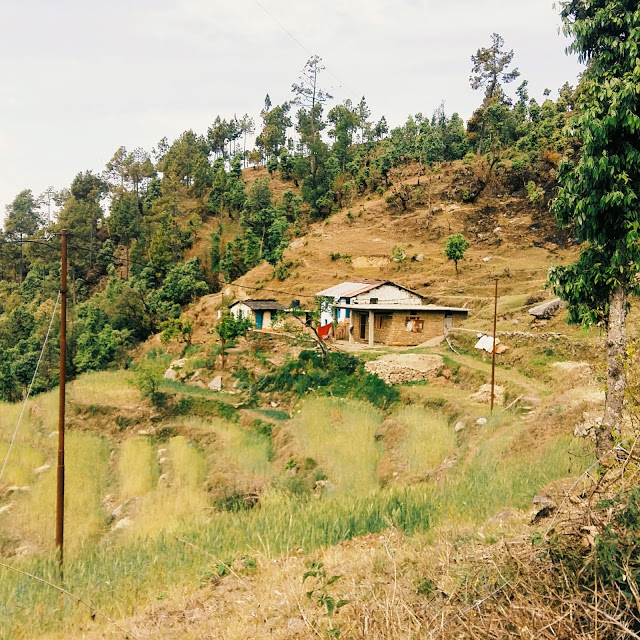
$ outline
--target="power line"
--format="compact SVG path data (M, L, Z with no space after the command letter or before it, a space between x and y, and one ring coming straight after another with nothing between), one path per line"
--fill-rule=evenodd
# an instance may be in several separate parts
M2 468L0 471L0 481L1 481L18 432L25 409L32 390L45 349L48 340L55 315L60 298L61 292L59 291L54 307L51 318L40 354L25 398L23 404L16 427L13 433Z

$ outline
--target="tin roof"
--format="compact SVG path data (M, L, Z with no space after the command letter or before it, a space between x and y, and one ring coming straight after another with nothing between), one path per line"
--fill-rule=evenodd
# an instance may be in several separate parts
M338 298L345 297L350 298L372 290L384 285L391 285L403 290L408 291L423 298L422 295L403 286L388 280L374 279L355 279L345 281L316 293L316 296L321 297Z

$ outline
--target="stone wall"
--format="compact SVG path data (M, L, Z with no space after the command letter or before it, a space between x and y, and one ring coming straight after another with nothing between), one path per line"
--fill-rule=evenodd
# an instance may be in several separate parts
M421 311L397 311L393 313L376 313L377 318L382 316L382 328L374 328L374 342L386 344L393 346L414 346L434 337L443 335L444 319L444 312ZM354 316L354 327L353 334L355 342L368 343L369 329L369 312L355 312ZM419 318L423 324L422 332L407 331L407 318ZM366 319L365 339L361 339L360 328L360 318L363 313Z

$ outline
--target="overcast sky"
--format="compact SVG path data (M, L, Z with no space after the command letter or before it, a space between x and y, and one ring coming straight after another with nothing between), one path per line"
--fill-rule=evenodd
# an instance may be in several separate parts
M0 213L20 190L30 187L37 196L50 184L58 189L68 186L80 170L101 171L119 146L152 148L163 135L171 141L188 128L203 134L217 114L227 118L247 112L257 118L267 91L275 104L291 98L290 88L311 53L321 55L327 68L321 83L338 99L366 97L375 120L384 114L391 125L401 124L409 113L431 113L443 100L447 114L457 110L466 120L482 98L469 87L470 57L480 47L489 45L492 31L503 35L506 47L515 50L514 64L520 69L521 79L529 80L530 95L540 100L546 86L555 94L565 80L575 85L581 66L564 52L567 42L559 33L560 19L550 0L235 0L0 0Z

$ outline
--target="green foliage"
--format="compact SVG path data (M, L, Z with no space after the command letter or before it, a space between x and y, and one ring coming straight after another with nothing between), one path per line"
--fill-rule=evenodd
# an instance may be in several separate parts
M531 181L526 183L527 196L529 201L535 204L539 202L542 198L544 194L543 189L537 186L535 182Z
M333 395L339 397L351 397L364 399L379 407L386 407L399 400L399 392L394 388L387 385L377 376L367 373L362 362L356 357L349 354L329 352L323 360L322 354L312 351L302 351L298 357L287 362L274 373L265 375L258 380L254 388L259 391L278 391L291 392L300 396L312 391L325 395Z
M445 249L445 254L448 259L454 261L457 276L458 273L458 261L464 259L464 255L470 244L462 234L458 233L449 237Z
M558 267L549 275L555 291L568 302L572 319L587 323L608 319L609 297L618 286L625 292L638 292L636 276L640 269L640 215L638 206L640 178L640 144L637 139L640 128L640 95L635 91L640 82L640 67L636 64L639 43L640 15L637 10L629 10L624 3L611 0L600 0L587 4L574 0L562 4L562 15L566 31L575 38L569 50L578 54L581 61L588 62L577 97L579 112L571 121L570 133L582 142L577 158L567 159L561 164L559 174L560 187L552 206L561 225L573 225L578 241L586 243L578 261L568 267ZM616 24L615 30L606 26Z
M340 632L338 628L333 625L332 617L339 612L341 608L348 604L351 600L343 598L337 598L331 595L329 587L342 578L342 575L337 575L328 576L324 567L324 563L316 561L312 561L309 565L307 571L303 574L302 581L304 583L309 579L313 579L313 588L305 593L307 598L315 600L320 607L324 609L329 619L328 631L329 637L340 638Z

